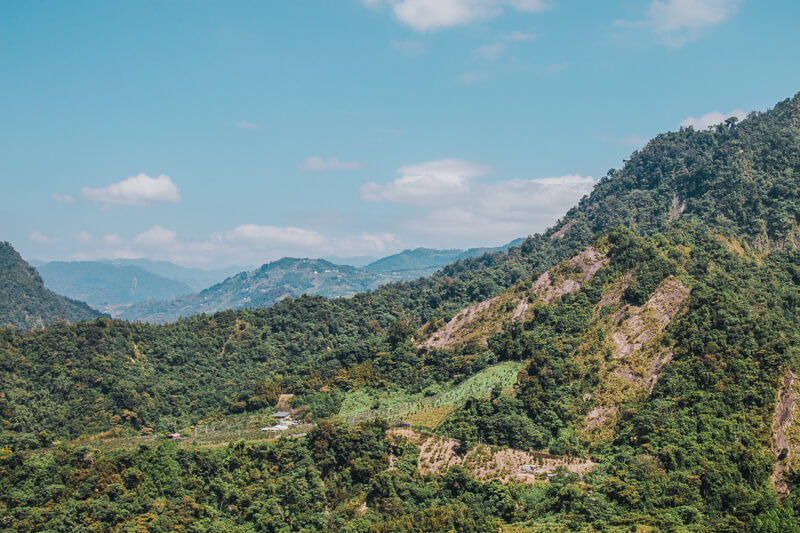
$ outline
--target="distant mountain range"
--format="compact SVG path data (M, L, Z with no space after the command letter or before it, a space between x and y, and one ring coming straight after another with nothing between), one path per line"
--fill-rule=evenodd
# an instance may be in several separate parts
M42 279L36 269L29 265L9 243L0 241L0 326L10 325L22 329L27 329L45 326L61 320L76 322L83 320L90 320L104 315L85 304L57 294L45 288Z
M329 296L349 296L376 288L383 277L347 265L337 265L321 259L306 259L284 258L264 265L260 268L249 272L242 272L198 293L191 294L168 301L150 301L137 303L116 309L116 316L132 321L139 320L158 323L172 321L180 317L229 309L268 307L286 297L296 297L305 293Z
M503 246L490 248L473 248L466 250L453 249L449 250L441 250L425 248L419 248L412 250L407 250L378 260L365 266L364 270L375 273L390 273L399 274L401 279L408 280L429 275L440 268L455 261L501 251L506 251L512 247L520 245L525 239L519 238Z
M200 291L209 287L243 271L255 269L255 265L240 266L236 265L220 269L207 269L185 267L166 261L159 261L147 259L117 259L115 260L102 260L98 262L106 263L116 266L135 266L156 275L183 283L190 287L192 292Z
M210 270L183 267L170 262L144 259L128 259L64 262L34 262L47 289L71 299L85 302L95 309L130 321L169 322L180 317L229 309L268 307L286 297L298 297L304 294L332 297L348 297L360 292L373 290L386 283L411 280L428 276L444 266L463 259L506 250L521 243L525 239L517 239L501 247L441 250L426 248L408 250L376 260L369 257L337 258L340 262L359 264L360 268L323 259L284 258L264 265L259 268L233 266L224 269Z
M118 305L160 298L173 298L193 292L193 288L183 282L157 275L137 266L129 265L125 266L93 261L82 261L78 262L49 262L37 268L46 286L55 292L87 303L95 309L107 311Z
M322 259L308 259L286 258L266 264L259 268L248 272L242 272L200 292L165 301L152 300L109 308L113 316L133 321L166 322L200 313L209 313L229 309L268 307L287 297L298 297L304 294L332 297L348 297L357 293L376 289L381 285L389 282L410 280L429 275L444 266L460 259L506 250L521 243L525 239L518 239L503 246L494 248L475 248L467 250L439 250L423 248L408 250L375 261L362 268L338 264Z

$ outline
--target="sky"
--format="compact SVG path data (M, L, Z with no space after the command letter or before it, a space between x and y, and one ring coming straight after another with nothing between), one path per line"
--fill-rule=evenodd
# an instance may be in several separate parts
M686 126L704 128L729 116L766 110L799 91L800 3L793 0L466 0L80 1L6 1L0 2L0 240L10 241L27 260L81 260L146 257L206 268L259 264L282 257L383 256L414 247L455 248L499 245L550 227L602 177L658 133Z

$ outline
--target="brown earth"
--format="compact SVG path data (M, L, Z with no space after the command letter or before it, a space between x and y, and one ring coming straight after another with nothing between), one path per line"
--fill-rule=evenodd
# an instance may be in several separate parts
M498 479L505 483L512 481L531 483L545 479L547 474L553 473L561 467L580 476L591 470L596 464L592 460L562 456L557 456L542 452L511 449L497 449L493 452L491 447L484 445L478 445L464 455L458 455L459 441L435 435L425 435L407 428L397 428L389 430L389 434L416 444L421 448L418 463L418 472L423 475L444 473L454 466L461 466L472 476L483 481Z
M474 304L462 310L458 313L444 326L437 331L426 341L421 345L428 348L434 348L439 349L451 346L455 337L465 326L473 321L483 312L488 309L497 297L485 301Z
M798 388L799 383L798 378L791 370L787 370L780 382L778 393L778 399L773 417L772 432L773 436L772 451L776 457L771 482L780 498L786 497L790 491L788 484L785 479L786 474L798 459L799 452L798 447L799 442L792 442L789 433L792 425L800 414L798 410Z
M501 295L465 308L458 313L446 324L418 345L430 349L449 348L473 339L485 346L490 334L501 330L503 322L508 320L517 321L524 321L530 307L529 300L536 299L548 304L556 298L579 290L583 283L590 281L599 269L606 265L608 261L604 254L590 246L575 256L541 275L532 285L530 289L520 292L507 291ZM510 308L507 304L513 306L513 311L509 312Z
M689 295L690 291L682 282L673 276L668 276L656 289L644 306L628 308L629 316L618 330L612 334L612 338L615 348L614 357L618 359L627 357L636 352L640 351L642 347L663 331L666 326L678 312Z
M584 431L593 430L603 432L610 436L609 429L617 420L619 403L636 396L647 396L652 392L665 365L673 359L673 352L667 347L659 348L656 342L661 336L665 328L683 307L690 294L690 289L674 276L668 276L655 290L644 306L624 306L610 317L610 324L603 325L610 330L611 362L602 364L607 368L604 379L589 399L594 404L584 418ZM615 284L602 299L598 307L606 300L608 305L620 302L622 293L631 280L628 276Z
M556 298L577 291L586 282L590 281L597 272L609 262L608 257L590 246L572 258L566 261L561 268L552 269L542 274L533 285L532 292L542 301L549 304ZM569 275L561 276L561 270L571 271Z

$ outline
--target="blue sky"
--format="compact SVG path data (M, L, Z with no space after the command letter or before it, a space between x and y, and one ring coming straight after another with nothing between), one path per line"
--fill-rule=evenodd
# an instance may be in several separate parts
M3 186L0 239L10 241L26 258L55 259L150 257L195 266L258 264L283 256L382 256L417 245L441 248L497 245L547 228L591 188L593 182L658 133L691 123L697 128L731 114L766 109L799 91L800 3L794 1L714 0L362 0L86 2L0 2L0 176Z

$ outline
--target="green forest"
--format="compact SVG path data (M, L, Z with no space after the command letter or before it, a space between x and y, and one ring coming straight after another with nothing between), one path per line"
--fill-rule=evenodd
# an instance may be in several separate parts
M202 314L160 326L78 315L36 330L27 322L0 329L0 527L9 531L331 531L354 532L445 531L800 531L800 249L800 98L799 94L770 110L700 132L690 128L660 135L599 181L595 189L548 231L508 250L457 261L425 279L390 284L349 298L286 297L273 307ZM205 426L264 424L287 394L294 417L307 423L309 430L278 439L232 437L216 445L170 440L165 435ZM498 453L527 452L530 470L556 465L537 477L500 472ZM511 382L468 380L513 362L520 369ZM466 459L480 453L491 454L479 476ZM340 414L344 405L363 416L356 422ZM453 443L447 452L431 452L432 443ZM445 463L433 472L424 463Z

